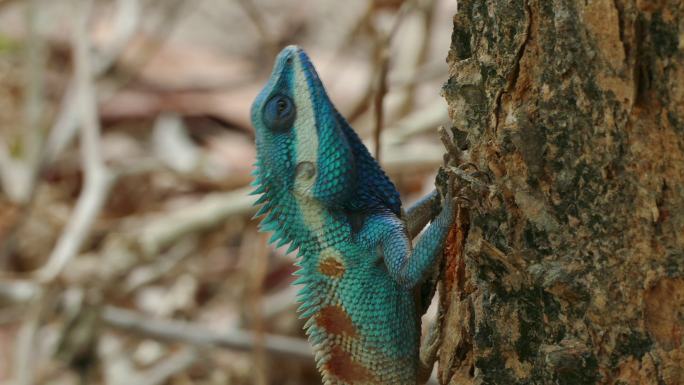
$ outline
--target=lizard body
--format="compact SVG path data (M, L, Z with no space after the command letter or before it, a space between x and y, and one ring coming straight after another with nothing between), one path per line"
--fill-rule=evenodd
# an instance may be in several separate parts
M290 243L290 252L298 248L298 284L303 285L299 297L301 317L307 318L306 331L315 352L317 365L325 384L416 384L418 379L421 309L417 308L414 294L439 253L454 216L453 201L443 198L442 210L426 216L427 209L419 209L422 224L409 226L413 231L435 217L413 249L397 190L347 122L335 109L307 55L297 46L288 46L279 54L269 80L252 105L251 114L256 133L257 157L254 184L262 206L257 215L264 215L260 230L273 232L272 242L279 241L279 245Z

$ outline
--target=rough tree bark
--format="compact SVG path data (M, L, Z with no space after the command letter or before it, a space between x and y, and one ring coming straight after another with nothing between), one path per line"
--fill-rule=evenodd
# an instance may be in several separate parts
M481 207L459 212L459 227L451 233L444 280L442 343L439 355L439 377L442 384L684 384L684 6L680 0L460 0L449 54L450 78L444 88L458 145L469 147L470 160L491 177L492 193L477 197Z

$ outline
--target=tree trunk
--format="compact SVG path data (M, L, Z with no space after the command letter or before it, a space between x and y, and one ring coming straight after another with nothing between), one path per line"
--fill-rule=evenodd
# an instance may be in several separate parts
M491 178L490 192L481 195L459 213L459 226L452 231L446 256L439 375L442 384L684 384L684 7L680 0L461 0L455 20L449 57L450 78L444 89L458 144L468 147L470 161Z

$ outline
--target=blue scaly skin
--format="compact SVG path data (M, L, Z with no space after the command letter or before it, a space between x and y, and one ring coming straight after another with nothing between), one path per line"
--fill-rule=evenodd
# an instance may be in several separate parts
M252 105L251 116L256 133L257 157L255 176L255 194L262 194L257 203L263 205L257 215L264 215L260 230L273 232L272 242L279 241L279 246L290 243L290 251L298 249L299 278L296 283L303 285L299 296L301 317L307 318L306 331L315 351L317 366L322 375L324 384L417 384L419 370L420 314L414 295L439 254L454 217L453 201L434 195L410 213L415 213L408 226L413 234L435 215L434 202L443 207L413 248L397 190L346 121L335 109L307 55L297 46L288 46L278 55L271 77Z

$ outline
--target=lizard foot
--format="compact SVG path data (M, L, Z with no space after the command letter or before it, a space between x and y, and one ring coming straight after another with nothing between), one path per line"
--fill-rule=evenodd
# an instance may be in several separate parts
M480 170L474 163L465 161L462 151L455 146L452 139L444 127L439 127L438 131L442 142L447 150L444 161L444 165L440 170L442 174L441 178L438 176L438 189L442 197L449 196L458 204L473 207L480 211L482 208L479 203L483 200L483 196L491 197L494 191L492 180L489 174ZM454 187L456 179L459 181L458 188Z

